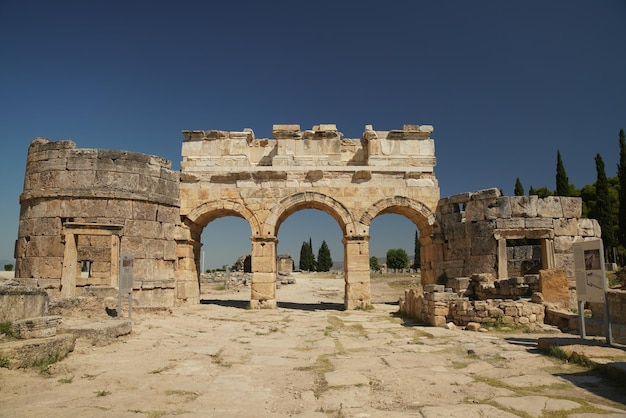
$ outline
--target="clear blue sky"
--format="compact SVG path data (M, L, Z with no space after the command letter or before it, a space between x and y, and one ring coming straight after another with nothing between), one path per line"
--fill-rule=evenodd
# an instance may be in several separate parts
M272 123L297 123L304 129L320 123L336 123L346 137L360 137L366 123L379 130L398 129L404 124L432 124L438 162L436 169L442 196L496 186L511 195L517 176L526 188L545 186L554 190L556 153L560 150L570 182L578 186L595 182L594 155L601 153L609 176L615 175L618 153L618 130L626 127L626 4L624 0L588 1L344 1L230 1L0 1L0 133L4 147L0 160L3 197L0 204L0 260L12 260L17 230L27 147L32 138L72 139L82 148L122 149L163 156L180 168L181 130L208 129L239 130L250 126L259 138L271 136ZM336 261L343 258L339 226L323 212L301 211L286 220L279 233L279 252L298 256L301 242L312 236L315 251L325 238ZM221 266L250 250L248 225L238 218L221 218L204 229L205 268ZM384 256L388 248L402 247L412 254L415 227L401 216L387 215L373 221L371 255Z

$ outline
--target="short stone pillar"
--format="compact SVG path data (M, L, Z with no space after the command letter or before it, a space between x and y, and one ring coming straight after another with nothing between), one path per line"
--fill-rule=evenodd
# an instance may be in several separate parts
M251 266L252 272L250 308L254 309L267 308L275 308L277 303L276 298L276 255L277 239L273 237L262 238L252 237L252 244Z
M355 236L351 237L344 237L343 241L344 245L344 262L345 294L344 298L345 304L345 309L363 309L371 305L370 275L369 260L369 236Z

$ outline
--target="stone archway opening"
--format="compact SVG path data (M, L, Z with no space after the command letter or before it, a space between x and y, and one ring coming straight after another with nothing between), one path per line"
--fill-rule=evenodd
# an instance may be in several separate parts
M336 282L332 279L342 279L344 275L342 262L343 258L343 234L341 229L334 218L324 210L309 208L301 208L300 210L294 211L281 222L279 231L277 233L277 254L282 255L288 255L292 257L295 269L292 277L298 286L305 281L310 282ZM337 298L342 298L343 290L334 285L323 285L324 291L321 295L301 294L286 300L282 294L293 294L293 292L281 292L282 285L290 286L288 278L282 276L278 268L277 277L277 306L298 309L341 309L341 305L337 303ZM319 251L324 241L328 247L333 263L329 271L308 271L300 269L300 261L302 247L305 242L311 243L312 251L316 261L318 261Z
M399 297L393 289L401 289L402 295L404 289L415 288L420 284L419 270L414 268L415 246L415 237L419 230L413 222L405 216L392 213L386 213L376 217L370 226L370 259L375 258L378 263L379 270L371 269L371 283L372 303L396 304ZM387 256L388 250L403 249L407 255L408 263L404 269L393 269L391 265L387 263Z

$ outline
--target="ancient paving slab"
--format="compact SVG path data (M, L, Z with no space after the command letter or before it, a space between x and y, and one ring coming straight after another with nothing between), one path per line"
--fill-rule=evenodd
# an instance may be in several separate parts
M511 418L518 418L518 416L498 409L489 405L465 405L461 406L455 405L450 406L428 406L420 409L421 415L425 418L437 418L441 417L462 418L479 418L488 417Z
M566 411L578 408L582 405L580 404L569 400L561 399L555 399L542 396L527 396L523 397L502 397L494 398L494 402L505 407L524 412L534 417L539 417L547 413L559 411Z

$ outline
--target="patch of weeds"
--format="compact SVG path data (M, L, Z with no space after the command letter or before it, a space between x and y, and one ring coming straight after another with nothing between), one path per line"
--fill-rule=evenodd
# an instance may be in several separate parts
M435 339L434 335L425 331L417 329L418 330L414 330L414 332L411 343L414 344L424 344L422 340L422 339L426 338L427 339Z
M214 363L222 367L228 368L232 366L232 363L225 361L223 357L223 349L220 349L217 353L210 355L211 358L213 362Z
M54 355L49 355L41 359L34 361L31 365L31 367L37 370L43 374L49 373L49 367L53 364L63 359L63 357L56 354Z
M0 368L9 368L10 364L10 362L9 358L3 355L4 356L0 356Z
M97 376L98 375L88 374L84 374L80 377L82 378L90 380L94 380Z
M169 415L170 413L166 411L154 410L142 411L144 410L128 410L128 412L140 414L145 414L147 418L160 418L164 416Z
M97 394L96 395L96 397L102 397L107 396L111 394L111 392L107 390L100 390L93 393Z
M0 323L0 334L3 334L8 337L12 339L16 339L18 335L15 335L13 331L12 324L9 322L4 322Z
M465 362L457 362L453 361L451 365L453 369L462 369L468 366L471 363Z
M338 354L344 355L342 354L347 354L347 350L345 349L343 345L338 339L334 339L334 344Z
M199 393L195 392L180 390L166 390L165 394L168 396L178 396L183 397L188 401L192 401L198 398L199 397Z
M156 369L150 371L147 373L154 374L159 374L166 371L170 370L174 368L174 364L171 364L171 363L166 366Z
M61 383L68 384L73 382L74 376L75 375L69 375L63 378L58 379L58 382Z
M318 357L313 365L296 368L295 370L302 371L308 371L312 372L316 375L315 384L313 391L316 398L319 398L320 395L329 388L328 384L324 376L324 374L335 370L327 354L323 354Z

